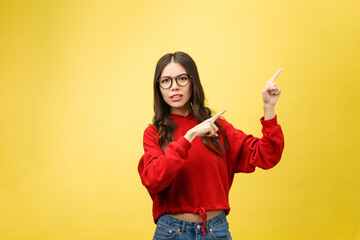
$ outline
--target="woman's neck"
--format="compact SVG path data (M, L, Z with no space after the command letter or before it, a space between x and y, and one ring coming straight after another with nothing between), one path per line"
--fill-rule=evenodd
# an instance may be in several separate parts
M190 107L190 103L187 104L180 108L171 108L170 111L171 114L175 114L183 116L187 116L191 111Z

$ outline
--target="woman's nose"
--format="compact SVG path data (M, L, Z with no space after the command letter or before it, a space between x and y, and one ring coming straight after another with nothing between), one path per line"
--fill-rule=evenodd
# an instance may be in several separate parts
M171 90L175 90L179 89L179 85L177 83L175 79L173 79L172 86L171 85Z

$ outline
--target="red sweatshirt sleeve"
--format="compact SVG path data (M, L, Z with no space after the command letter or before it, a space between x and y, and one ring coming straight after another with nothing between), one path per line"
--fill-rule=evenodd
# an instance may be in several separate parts
M160 191L169 186L172 180L180 170L184 162L187 160L188 154L191 144L187 139L182 136L176 141L171 142L164 151L158 146L158 142L156 138L158 134L154 126L150 126L145 129L144 134L143 141L144 153L139 162L138 169L143 185L146 187L150 194L153 194Z
M263 136L259 138L247 134L235 128L229 123L222 119L224 123L225 133L229 142L229 148L227 154L233 168L233 172L236 173L240 172L249 173L254 172L256 167L259 167L263 169L269 169L275 166L280 161L284 146L284 136L281 127L277 122L277 114L273 119L264 120L264 116L260 120L262 127L262 132Z

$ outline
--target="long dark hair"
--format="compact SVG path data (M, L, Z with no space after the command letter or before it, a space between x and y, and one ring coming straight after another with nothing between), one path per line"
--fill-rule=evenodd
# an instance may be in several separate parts
M164 100L160 91L157 80L158 80L162 71L166 65L172 61L179 63L187 70L189 75L191 75L190 82L192 90L190 101L191 110L194 116L200 123L211 117L211 110L207 107L204 106L205 97L195 62L189 55L183 52L176 52L174 53L169 53L160 58L156 66L153 86L154 88L154 110L155 114L153 118L153 124L158 132L159 133L158 142L161 148L164 150L168 144L174 140L173 133L176 127L175 123L170 119L170 107ZM221 153L224 153L228 146L228 141L220 125L215 121L215 125L219 128L219 132L223 138L225 146L222 146L218 138L202 136L202 141L212 152L222 157L223 157ZM214 149L210 144L209 141L218 149Z

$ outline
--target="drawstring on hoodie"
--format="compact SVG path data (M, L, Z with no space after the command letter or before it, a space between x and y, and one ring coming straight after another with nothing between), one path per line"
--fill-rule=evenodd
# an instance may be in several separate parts
M199 213L202 217L203 223L203 227L202 229L203 235L206 235L205 226L207 215L207 214L204 208L197 208L194 213L196 214Z

